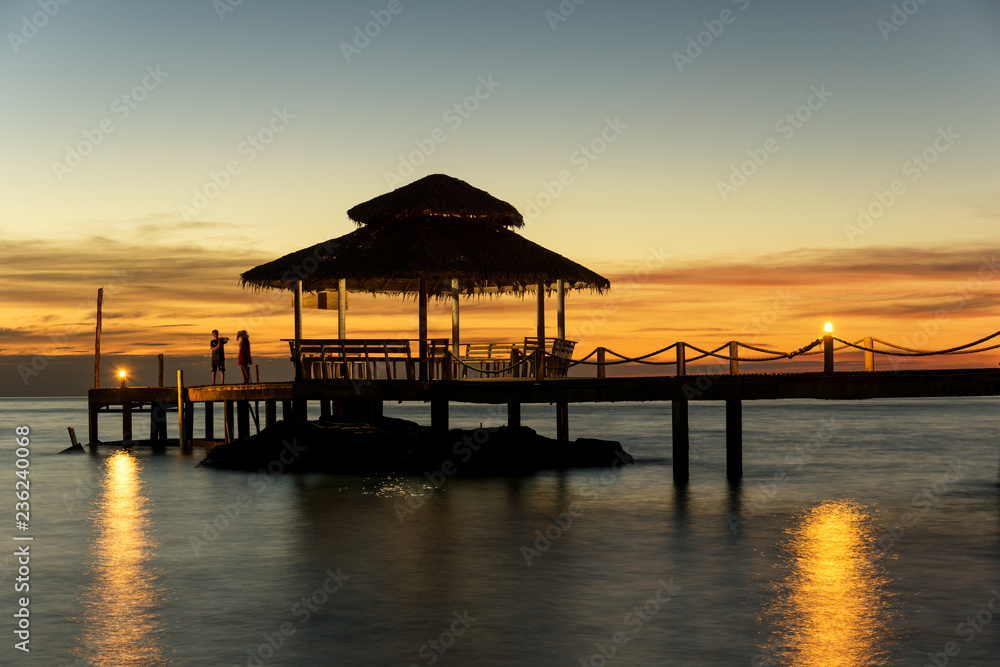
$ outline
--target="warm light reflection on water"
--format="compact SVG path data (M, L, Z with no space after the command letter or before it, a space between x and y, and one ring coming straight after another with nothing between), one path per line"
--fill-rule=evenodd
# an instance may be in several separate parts
M159 609L161 593L155 583L156 578L148 565L157 544L152 540L149 522L149 500L144 493L139 474L141 465L130 452L118 452L105 461L106 468L95 517L96 537L89 556L92 583L85 592L82 602L84 609L83 653L88 663L98 667L128 667L166 664L159 635L160 625Z
M886 664L888 643L893 635L885 590L886 579L879 563L870 557L868 550L873 534L870 519L858 506L849 501L824 503L806 512L799 525L790 530L791 537L786 547L792 568L786 579L778 584L778 598L771 608L770 621L775 630L763 656L758 656L758 664L800 667L873 666Z

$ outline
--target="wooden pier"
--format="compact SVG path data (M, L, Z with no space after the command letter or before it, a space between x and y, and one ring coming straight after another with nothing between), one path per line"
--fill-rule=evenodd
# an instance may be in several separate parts
M186 449L196 442L195 405L204 407L203 439L213 443L251 436L251 421L260 430L281 418L304 420L309 403L318 403L322 415L341 415L366 421L381 414L384 401L416 401L430 404L433 429L447 430L450 403L507 404L509 426L519 425L521 404L554 404L558 439L569 440L568 404L577 403L670 401L674 480L682 484L688 480L689 440L688 401L724 401L726 406L727 477L736 482L742 475L742 401L752 400L807 399L846 400L911 397L1000 396L1000 368L974 369L711 375L705 374L635 377L548 378L524 377L424 380L406 379L309 379L296 382L201 386L147 387L106 388L89 390L89 444L99 444L99 414L121 412L123 424L122 443L133 442L133 420L135 413L150 413L150 441L167 443L167 412L177 413L178 443ZM215 425L213 405L223 403L223 424Z

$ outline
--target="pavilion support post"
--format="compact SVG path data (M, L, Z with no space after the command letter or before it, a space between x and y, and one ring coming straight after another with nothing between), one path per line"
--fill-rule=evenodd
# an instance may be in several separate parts
M294 336L297 347L298 341L303 337L302 330L302 280L297 280L295 284L293 301L294 307Z
M557 279L557 337L561 339L566 339L565 322L565 282L561 279Z
M521 403L507 403L507 424L509 429L520 429L521 425Z
M98 289L96 313L96 329L95 346L94 369L94 388L100 388L100 344L102 328L102 315L103 293L103 287ZM96 442L95 438L91 438L91 442Z
M346 312L347 302L346 279L342 278L338 280L338 339L346 339Z
M738 482L742 477L743 468L742 457L742 401L737 399L728 399L726 403L726 445L727 477L730 482Z
M556 402L556 412L557 440L565 442L569 440L569 418L568 403L564 402Z
M249 422L250 424L250 417L249 402L247 401L241 400L236 402L237 414L237 437L241 439L249 437L250 433Z
M419 321L418 325L419 345L419 381L425 381L428 379L427 352L427 290L425 278L418 278L418 309Z
M204 436L206 440L214 440L214 402L208 401L203 404L205 412L204 417L205 422L204 427Z
M265 428L270 426L277 421L276 400L274 399L265 399Z
M544 306L545 292L545 286L543 282L539 281L536 285L537 309L537 315L536 320L537 324L536 333L538 340L539 349L545 350L545 310Z
M432 430L441 433L449 431L449 403L447 399L431 399L431 414Z
M454 278L451 280L452 302L452 340L451 351L454 356L460 356L459 348L460 344L460 326L459 307L460 285L458 279Z
M684 399L674 399L672 403L672 455L673 479L676 484L687 484L689 480L689 435L688 412L688 401Z
M873 339L872 337L866 337L864 340L864 345L867 349L864 354L865 356L865 371L870 372L874 372L875 366Z

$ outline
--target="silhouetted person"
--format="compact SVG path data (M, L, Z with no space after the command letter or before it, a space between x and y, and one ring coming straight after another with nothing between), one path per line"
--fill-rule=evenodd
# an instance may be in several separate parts
M250 366L252 363L250 344L246 330L241 330L237 332L237 338L239 345L238 362L242 375L244 384L250 384Z
M211 354L212 384L216 384L216 375L217 371L221 373L222 384L225 384L225 360L224 345L229 341L228 337L219 337L218 329L212 331L213 338L210 342Z

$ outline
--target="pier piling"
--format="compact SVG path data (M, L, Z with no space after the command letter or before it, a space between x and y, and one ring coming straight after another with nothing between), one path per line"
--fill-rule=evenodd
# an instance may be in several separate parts
M688 401L683 399L676 399L671 401L672 413L672 465L674 482L678 484L686 484L689 480L689 436L688 413Z
M727 478L732 482L740 480L742 476L742 401L737 400L726 400L726 470Z
M557 441L569 441L569 424L568 403L559 401L556 405L556 411Z

